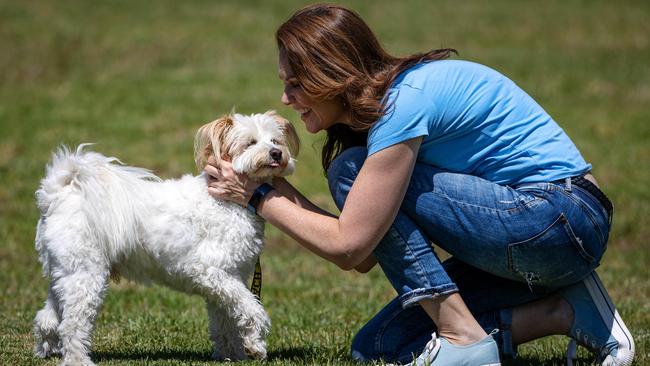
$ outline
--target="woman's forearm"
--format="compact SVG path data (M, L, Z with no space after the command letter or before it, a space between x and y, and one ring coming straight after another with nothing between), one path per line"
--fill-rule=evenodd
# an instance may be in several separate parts
M365 262L371 255L375 247L388 230L395 217L403 199L410 176L415 163L416 152L420 142L419 138L384 149L369 157L356 178L339 218L334 217L313 205L286 182L279 181L277 190L268 194L258 207L258 213L270 223L289 235L309 250L347 270L356 268L365 269L371 262Z
M310 211L333 217L337 217L319 207L314 204L294 187L284 178L274 178L272 183L274 188L283 196L298 206Z
M303 195L284 178L275 178L273 181L274 188L285 197L299 206L310 211L334 217L334 216L314 204ZM364 260L353 269L361 273L365 273L371 270L376 265L377 261L375 257L372 254Z
M314 253L346 270L351 270L361 262L360 258L366 258L370 254L364 252L364 246L356 245L348 240L342 232L337 218L310 203L305 208L292 201L293 196L285 197L281 188L268 194L258 207L257 213L267 221L296 240L303 246Z

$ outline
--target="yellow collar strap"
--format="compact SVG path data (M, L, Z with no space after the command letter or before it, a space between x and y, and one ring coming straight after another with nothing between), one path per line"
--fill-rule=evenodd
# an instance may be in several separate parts
M259 256L258 258L255 267L254 275L253 278L251 286L251 291L261 302L262 273L261 268L261 266Z

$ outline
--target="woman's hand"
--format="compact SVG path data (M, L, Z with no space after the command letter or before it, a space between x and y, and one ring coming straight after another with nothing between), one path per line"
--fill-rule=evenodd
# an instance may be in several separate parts
M232 164L228 161L222 160L219 162L211 156L204 169L208 176L208 193L215 198L234 202L242 206L246 207L253 193L260 183L249 178L244 174L239 174L233 171Z

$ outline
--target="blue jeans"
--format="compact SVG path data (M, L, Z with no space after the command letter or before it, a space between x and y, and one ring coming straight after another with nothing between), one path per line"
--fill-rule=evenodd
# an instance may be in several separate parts
M413 355L421 351L435 330L435 325L417 303L423 299L458 292L486 332L499 328L496 338L503 358L514 357L516 351L510 331L513 307L544 297L559 288L580 281L596 268L605 250L609 232L609 219L601 204L581 188L561 183L533 183L512 187L499 185L475 176L448 172L419 162L415 167L402 205L392 226L373 252L380 266L397 293L397 297L372 318L355 336L352 346L352 357L358 360L384 360L388 362L410 362ZM333 161L328 171L328 184L335 202L340 210L367 155L366 148L356 147L345 151ZM453 256L442 263L435 252L431 241Z

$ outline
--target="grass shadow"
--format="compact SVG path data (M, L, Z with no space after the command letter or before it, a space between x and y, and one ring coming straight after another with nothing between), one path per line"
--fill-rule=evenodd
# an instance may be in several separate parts
M291 347L283 348L271 351L268 355L268 361L281 360L305 360L318 358L323 356L323 350L315 347L306 347L302 346L300 347Z
M175 349L154 351L145 349L135 349L131 350L99 351L92 352L91 357L94 362L117 361L157 361L172 360L190 362L190 361L201 362L208 362L212 361L210 352L173 350ZM282 361L290 360L297 361L314 359L322 357L323 351L312 347L289 347L287 348L277 349L268 353L267 361Z
M114 351L102 351L92 352L91 357L94 362L113 361L120 360L129 361L145 361L168 360L173 360L189 362L190 361L199 361L208 362L212 360L209 353L198 351L163 350L158 351L144 350L136 350Z
M550 359L541 359L537 357L531 356L519 356L513 360L502 360L502 366L548 366L557 365L559 366L566 365L566 359L557 357ZM593 358L587 358L579 357L574 361L574 365L578 366L581 365L593 365Z

